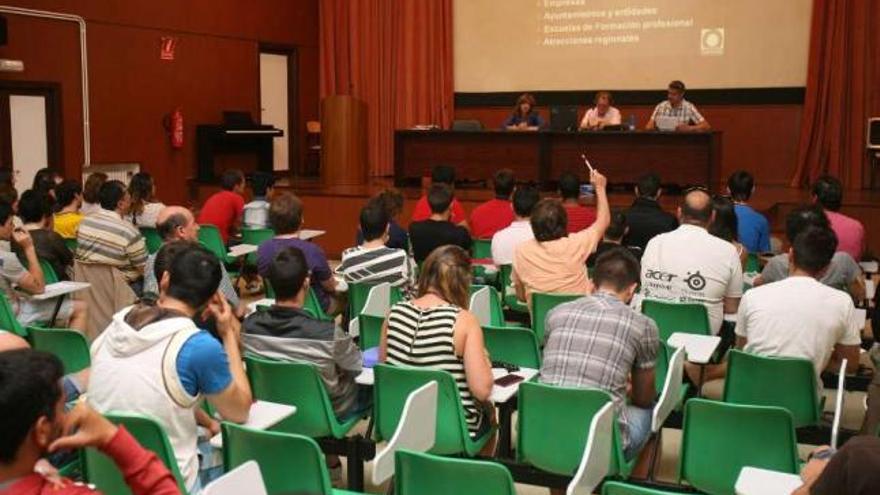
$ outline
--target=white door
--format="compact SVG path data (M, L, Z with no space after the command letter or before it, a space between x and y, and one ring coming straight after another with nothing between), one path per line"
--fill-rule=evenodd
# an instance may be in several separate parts
M261 124L266 125L271 125L284 131L283 137L274 139L274 159L273 170L289 170L290 133L288 127L288 55L260 53L260 68Z
M28 189L32 183L34 175L40 169L48 166L48 144L46 114L46 98L42 96L18 95L9 95L11 134L12 162L13 170L18 171L17 182L19 190Z

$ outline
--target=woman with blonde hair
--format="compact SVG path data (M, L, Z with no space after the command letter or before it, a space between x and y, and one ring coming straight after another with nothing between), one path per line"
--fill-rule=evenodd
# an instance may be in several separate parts
M472 437L479 438L490 430L494 410L488 402L493 384L491 365L484 343L482 330L474 314L467 310L471 273L469 257L466 251L457 246L445 245L434 250L425 260L419 278L416 298L400 302L392 307L383 327L380 348L380 361L390 364L433 369L449 372L457 384L468 428Z

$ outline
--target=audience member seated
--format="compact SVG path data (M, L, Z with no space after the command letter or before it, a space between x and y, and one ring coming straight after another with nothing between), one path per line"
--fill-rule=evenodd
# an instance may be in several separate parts
M736 211L734 202L729 198L721 196L713 196L712 202L714 217L707 230L711 234L730 243L735 247L742 266L745 267L746 262L750 251L741 243L738 234L738 217Z
M501 169L494 174L493 183L495 198L478 205L471 213L469 224L473 238L478 239L491 239L496 232L509 226L514 219L514 214L511 202L511 197L515 184L514 173L508 169Z
M546 338L540 375L541 382L564 387L600 389L608 392L613 398L626 458L631 460L639 453L651 434L652 409L655 395L655 361L658 355L659 343L658 329L654 321L630 308L629 304L639 283L639 262L627 249L617 246L598 256L593 278L596 289L593 294L555 307L547 315Z
M848 371L852 373L858 370L861 339L860 328L855 322L853 301L844 292L830 288L817 280L827 268L836 249L837 239L829 228L809 227L796 237L789 252L791 259L791 273L786 279L749 290L742 297L737 316L736 333L737 347L747 352L765 356L804 358L812 361L821 388L821 372L826 369L837 371L843 358L848 359ZM706 369L706 379L722 378L726 372L726 362ZM696 365L686 364L688 375L696 382L701 371Z
M156 189L152 176L146 172L139 172L132 177L129 186L129 193L131 198L130 217L131 221L135 226L142 227L155 227L158 214L166 206L155 198L155 193Z
M562 204L566 211L568 220L567 227L567 232L571 234L582 231L587 228L595 222L597 217L596 209L590 207L584 206L579 203L580 193L580 179L576 174L568 172L561 175L559 182L559 192L562 199Z
M274 256L266 275L275 291L275 304L264 310L259 310L247 317L243 324L243 345L246 353L270 359L314 363L318 368L338 418L346 419L363 410L367 405L358 401L358 388L354 379L362 370L362 354L353 340L332 322L318 320L302 309L309 289L308 267L305 256L299 248L284 247Z
M60 280L69 280L69 273L72 273L73 255L65 244L63 238L50 228L52 218L50 208L50 204L47 197L29 189L23 193L19 203L19 215L23 222L23 229L29 232L33 241L34 247L38 258L49 263ZM26 260L23 250L18 245L12 244L13 249L22 261Z
M552 199L544 199L537 204L532 213L530 221L534 236L533 240L523 242L516 248L513 263L512 277L518 300L530 302L532 292L587 295L592 289L585 264L587 259L601 241L610 221L610 216L606 190L607 179L595 170L591 175L591 183L595 185L597 199L598 213L596 221L588 228L573 234L567 234L567 217L566 210L559 201Z
M122 427L115 426L84 402L80 402L71 412L65 413L65 395L61 385L63 365L54 355L27 349L0 352L0 407L4 412L4 418L0 425L0 492L19 495L35 495L49 493L60 495L81 495L98 493L92 488L62 477L42 458L48 453L91 447L96 448L113 460L134 495L176 495L180 493L176 480L155 454L144 448Z
M253 196L252 200L244 206L243 213L243 223L246 228L255 229L268 228L269 201L274 190L275 178L273 174L265 172L256 172L252 175L251 182Z
M12 206L13 218L13 226L16 228L21 228L24 224L18 216L18 208L19 196L17 191L14 187L8 186L2 186L0 189L0 202L4 202ZM6 242L8 248L8 241L7 243Z
M735 247L731 243L710 234L707 230L715 215L710 194L701 188L686 193L678 210L680 226L674 231L656 236L648 244L642 258L641 293L646 299L655 299L678 303L700 303L707 307L712 334L719 334L724 314L736 314L743 287L742 266Z
M409 251L410 246L409 241L409 236L406 230L400 226L397 220L403 209L404 203L404 198L400 191L392 188L384 190L372 199L383 205L389 218L389 234L385 246L391 248L403 249ZM362 232L358 229L356 243L359 245L364 243L364 237Z
M823 208L832 228L837 236L839 243L839 250L848 253L856 262L860 261L865 245L865 228L859 220L845 215L839 212L842 205L843 189L841 182L835 177L828 175L824 175L817 180L812 189L813 200Z
M727 183L727 191L735 204L734 208L737 221L737 232L739 241L749 252L758 253L771 251L769 221L761 214L747 204L755 189L755 182L753 176L748 171L740 170L730 176Z
M65 402L70 403L77 400L82 393L86 390L88 384L90 369L85 368L77 372L65 375L62 379L62 387L65 397ZM0 353L13 350L22 349L31 349L30 344L23 338L15 334L5 330L0 330Z
M408 294L415 284L415 268L412 260L404 249L386 247L390 231L390 221L385 207L380 200L372 199L360 212L360 228L365 240L361 245L347 249L342 254L341 263L335 270L349 283L361 283L375 285L386 282L401 289ZM354 319L357 314L349 316Z
M457 384L468 429L472 437L480 437L490 430L494 414L489 398L493 385L491 365L484 343L482 330L476 316L466 309L468 305L471 268L467 251L457 246L446 245L434 250L425 261L420 274L417 295L413 300L399 302L392 307L383 326L379 361L395 365L435 369L450 372ZM487 454L495 450L491 440L482 453Z
M168 435L188 490L197 492L206 480L199 480L196 411L202 394L226 421L245 422L253 400L239 350L240 324L227 301L217 291L221 274L219 261L207 249L195 244L177 254L167 263L162 258L173 249L174 243L161 247L156 265L170 267L160 277L161 296L157 302L141 302L117 313L108 327L92 345L92 364L88 392L89 402L99 411L118 410L150 415L160 422ZM194 324L193 317L203 310L216 320L220 341Z
M838 494L857 495L870 495L875 493L880 482L880 439L873 435L869 436L857 436L850 439L835 453L827 446L820 447L810 454L810 460L800 473L804 484L791 495L834 495Z
M48 195L54 204L55 198L55 188L63 181L63 177L56 171L50 168L40 168L34 175L31 189L40 193Z
M300 249L305 256L310 272L311 287L314 291L323 310L329 314L338 314L345 306L345 301L336 292L336 282L324 251L315 243L299 239L298 235L303 223L303 204L294 194L287 192L282 192L274 195L270 205L269 221L276 234L274 238L262 243L257 252L257 264L260 275L266 278L270 266L277 252L286 247L294 247Z
M643 252L652 238L660 234L675 230L678 226L678 222L674 215L664 211L658 202L662 194L661 181L659 176L652 172L640 177L635 188L635 194L636 198L626 213L629 230L624 239L625 245L639 248Z
M225 171L221 178L221 184L222 190L210 196L205 202L198 216L198 223L213 225L217 227L224 243L228 243L231 236L238 234L242 219L244 206L243 192L245 185L245 178L240 170L232 169Z
M139 230L133 224L126 220L131 204L130 196L122 182L115 180L109 180L102 185L98 194L101 210L85 217L81 222L78 231L75 258L79 263L106 265L119 269L136 294L142 293L142 280L147 253L144 239Z
M857 302L865 298L865 283L861 268L851 255L839 250L833 256L829 265L819 276L819 281L828 286L849 292ZM786 218L786 238L791 245L797 236L810 227L831 228L827 217L818 205L804 205L791 211ZM789 275L790 259L789 253L785 252L773 257L766 263L760 276L753 282L757 286L782 280Z
M164 243L179 241L189 241L193 243L198 243L198 236L199 226L190 210L179 206L167 206L157 215L157 230ZM221 275L219 290L234 309L238 315L242 315L244 311L244 306L240 304L240 299L234 288L231 280L225 267L220 263ZM156 253L148 256L145 266L144 281L144 294L151 294L156 298L159 293L159 286L154 267L155 267Z
M597 247L595 252L590 255L587 260L587 267L593 269L599 256L608 251L623 246L623 239L628 231L628 227L625 214L619 211L615 211L611 213L609 226L606 230L602 240ZM638 260L641 256L641 250L636 247L627 247L625 248Z
M514 221L507 227L497 232L492 239L491 248L493 263L497 265L508 265L513 263L515 250L522 242L533 240L534 236L530 221L532 212L540 199L537 189L531 186L524 186L516 189L513 196L513 207L515 215Z
M454 200L451 189L443 184L431 185L427 200L430 205L431 215L425 220L411 222L409 229L410 239L414 258L417 263L422 263L435 248L446 245L456 245L467 251L471 249L472 239L466 228L455 224L451 219L451 205Z
M99 212L101 208L98 194L101 187L109 178L105 172L92 172L87 178L83 186L82 200L82 205L80 211L84 216Z
M12 211L10 204L0 202L0 239L15 243L23 254L25 265L21 263L15 253L0 248L0 288L8 300L17 320L24 326L51 320L57 305L57 298L42 300L31 299L28 295L41 294L45 291L45 278L36 253L33 239L27 230L13 228ZM61 324L68 321L67 326L83 332L86 327L86 308L82 302L74 302L70 297L65 297L57 313L57 321Z
M446 185L452 193L454 191L455 175L455 169L447 165L437 165L432 169L431 180L431 186L438 185ZM427 193L417 201L410 219L413 222L427 220L432 214ZM458 200L453 196L451 207L451 222L458 225L466 225L466 214L464 209Z
M83 199L82 190L82 186L79 181L67 179L56 188L56 207L60 208L54 216L53 228L55 232L65 239L75 239L77 234L78 227L84 215L80 211Z

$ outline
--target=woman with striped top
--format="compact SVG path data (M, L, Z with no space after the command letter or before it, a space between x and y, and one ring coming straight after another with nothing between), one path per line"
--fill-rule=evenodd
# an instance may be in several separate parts
M468 254L458 246L446 245L435 249L426 259L421 270L416 297L409 301L403 301L393 306L383 327L379 361L391 364L442 370L450 373L456 381L470 434L475 438L489 429L492 407L484 408L482 403L487 403L493 384L491 365L484 344L482 330L476 317L466 309L470 282L470 264Z

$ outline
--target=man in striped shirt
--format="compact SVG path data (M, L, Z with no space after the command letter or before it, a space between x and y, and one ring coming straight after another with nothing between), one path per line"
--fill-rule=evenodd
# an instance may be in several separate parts
M709 130L710 126L707 120L703 117L692 103L684 99L686 87L682 81L675 80L669 83L667 93L667 100L660 103L656 106L646 126L646 130L657 130L657 124L656 119L659 117L667 117L675 119L677 123L676 131L702 131Z
M119 269L136 294L141 294L140 285L142 281L147 254L144 239L137 227L124 219L130 207L130 197L122 181L112 180L104 183L99 190L98 195L101 210L84 218L80 224L77 236L77 249L75 258L79 263L108 265Z
M372 200L361 210L360 219L361 231L364 237L364 244L347 249L342 254L341 264L336 268L336 273L343 276L347 283L364 283L374 285L387 282L392 286L401 288L406 294L415 284L413 261L403 249L385 247L389 233L389 218L386 210L378 201Z

